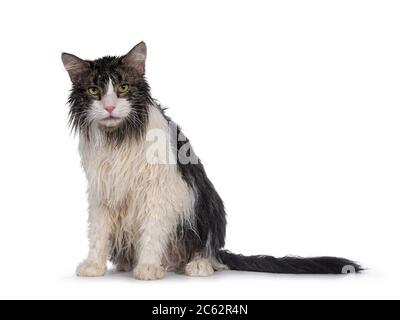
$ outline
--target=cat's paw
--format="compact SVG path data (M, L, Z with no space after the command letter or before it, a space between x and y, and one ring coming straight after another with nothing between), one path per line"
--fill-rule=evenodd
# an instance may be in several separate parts
M162 279L165 275L165 271L162 266L155 265L151 264L141 264L137 266L136 266L133 272L134 277L139 280L155 280Z
M104 276L107 270L106 265L102 265L94 261L89 260L85 260L78 266L76 272L77 276L84 277L95 277Z
M212 265L208 259L195 259L187 264L185 268L185 274L189 276L193 276L202 277L211 276L214 272Z

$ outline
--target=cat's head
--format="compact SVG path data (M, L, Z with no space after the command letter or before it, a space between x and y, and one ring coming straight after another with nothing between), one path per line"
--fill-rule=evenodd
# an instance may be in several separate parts
M70 122L73 128L87 132L91 126L95 126L107 133L115 135L120 139L126 135L138 133L142 130L147 120L147 106L150 100L149 87L144 76L146 55L147 50L145 43L141 42L125 55L120 57L107 56L93 61L81 59L74 55L67 53L62 53L62 60L72 82L72 88L69 100L70 106Z

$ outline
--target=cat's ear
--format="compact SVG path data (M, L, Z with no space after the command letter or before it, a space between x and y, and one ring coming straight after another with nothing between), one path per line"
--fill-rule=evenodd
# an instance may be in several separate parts
M66 70L68 71L70 77L72 82L76 82L78 78L81 73L89 68L89 63L72 54L66 53L62 53L62 61Z
M138 71L141 76L145 73L145 64L147 52L147 48L145 43L143 41L139 43L125 55L122 62L132 67Z

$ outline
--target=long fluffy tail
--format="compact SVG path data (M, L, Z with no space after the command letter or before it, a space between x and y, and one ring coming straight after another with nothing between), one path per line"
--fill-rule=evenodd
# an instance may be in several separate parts
M273 273L290 274L331 274L354 273L362 271L363 269L360 265L352 261L343 258L329 257L321 257L305 258L288 256L281 258L277 258L270 256L259 255L255 256L245 256L238 254L234 254L228 251L222 250L218 253L218 259L231 270L247 271Z

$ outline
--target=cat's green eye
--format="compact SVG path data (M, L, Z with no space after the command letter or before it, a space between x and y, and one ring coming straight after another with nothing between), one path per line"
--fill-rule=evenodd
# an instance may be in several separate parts
M87 90L90 95L96 96L100 93L99 92L98 88L94 87L89 87L88 90Z
M118 87L118 92L121 93L126 93L129 89L129 85L127 84L123 84Z

